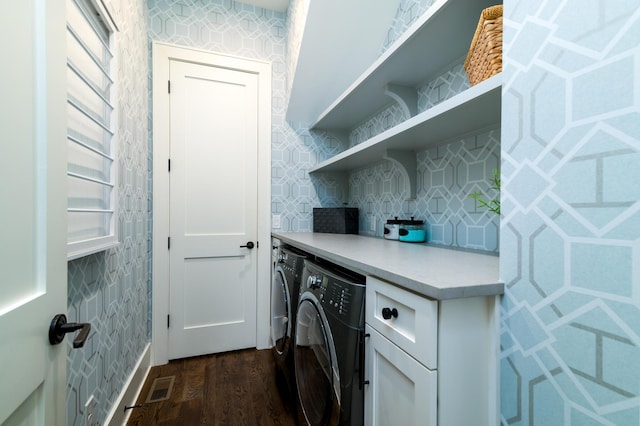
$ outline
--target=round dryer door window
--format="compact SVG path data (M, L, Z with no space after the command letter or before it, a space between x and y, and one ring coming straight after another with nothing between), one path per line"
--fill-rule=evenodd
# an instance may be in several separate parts
M295 373L300 405L306 422L311 425L328 425L333 423L337 413L339 413L338 400L335 394L334 381L332 353L328 333L328 326L324 321L314 301L303 297L299 304L297 315L294 355Z
M275 272L272 284L271 301L271 312L272 316L271 321L273 345L278 354L282 355L285 351L289 343L290 331L291 324L289 323L290 311L290 296L282 271L278 268Z

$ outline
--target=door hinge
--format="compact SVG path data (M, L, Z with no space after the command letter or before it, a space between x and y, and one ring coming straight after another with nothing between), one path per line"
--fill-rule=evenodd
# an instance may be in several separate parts
M168 159L168 172L170 172L171 168L171 161L172 160Z
M170 316L168 313L167 318L167 328L171 327L170 326Z
M168 249L170 249L170 237L168 237Z
M170 80L168 80L168 92L170 95Z

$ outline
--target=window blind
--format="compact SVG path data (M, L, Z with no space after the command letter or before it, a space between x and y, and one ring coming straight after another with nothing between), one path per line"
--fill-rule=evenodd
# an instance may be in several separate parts
M112 31L105 19L104 5L91 0L67 0L67 48L68 126L67 137L68 159L68 258L74 258L104 249L117 244L115 225L116 196L115 169L116 161L113 94L114 88L112 41Z

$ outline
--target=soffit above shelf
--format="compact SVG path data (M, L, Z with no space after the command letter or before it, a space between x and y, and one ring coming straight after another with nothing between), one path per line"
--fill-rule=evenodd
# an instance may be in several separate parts
M351 0L347 2L343 0L311 0L306 20L297 64L293 80L286 116L287 121L308 124L312 122L355 80L377 59L380 54L385 38L392 23L400 0Z

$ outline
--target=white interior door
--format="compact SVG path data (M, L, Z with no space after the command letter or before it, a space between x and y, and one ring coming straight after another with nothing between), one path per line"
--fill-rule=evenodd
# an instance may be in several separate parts
M170 308L169 359L219 352L256 346L256 259L257 223L258 81L257 74L208 65L172 60L170 64L170 165Z
M62 425L66 423L66 345L51 346L48 341L48 326L55 314L66 313L66 141L65 9L63 1L22 0L12 3L0 16L0 38L5 41L0 49L5 62L0 80L0 127L2 131L0 179L0 197L2 204L0 211L0 269L2 276L0 287L0 363L2 370L0 382L0 425Z

